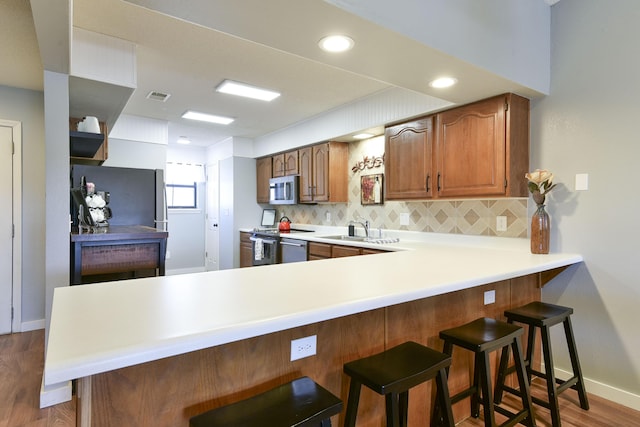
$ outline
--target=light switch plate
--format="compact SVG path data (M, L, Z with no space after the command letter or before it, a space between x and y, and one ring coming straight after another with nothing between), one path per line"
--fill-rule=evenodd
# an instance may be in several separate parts
M582 174L576 174L575 177L575 190L578 191L584 191L588 190L588 174L584 173L580 173Z

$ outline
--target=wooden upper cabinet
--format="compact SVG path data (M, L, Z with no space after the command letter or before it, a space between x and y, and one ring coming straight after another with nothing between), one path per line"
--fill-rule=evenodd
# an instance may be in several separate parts
M432 170L433 120L430 117L389 127L385 131L385 162L386 184L386 200L421 199L432 197L434 181Z
M437 125L437 134L434 154L437 172L436 183L438 197L451 197L504 196L518 197L527 195L525 175L528 168L529 134L529 100L513 94L506 94L439 113L436 117Z
M272 156L272 177L280 177L285 176L285 172L284 153L283 153Z
M284 175L295 175L299 174L298 150L294 150L296 151L292 151L284 153Z
M305 147L298 150L299 154L299 167L300 171L299 186L299 202L313 202L313 194L312 190L313 184L313 175L312 177L313 169L313 152L312 147Z
M272 157L264 157L256 160L256 175L257 203L269 203L270 196L269 191L269 181L272 176Z
M330 197L329 178L329 162L330 156L328 143L319 144L312 147L313 153L313 201L319 202L320 201L328 202Z
M299 201L304 203L315 202L329 202L333 203L348 202L348 143L336 142L328 142L303 148L298 150L299 156L300 179L299 190Z
M390 200L467 197L527 197L527 183L524 176L528 169L529 157L529 100L514 94L505 94L441 112L436 115L389 127L385 131L386 198Z
M288 152L279 154L272 156L272 177L278 177L299 174L298 155L298 150Z

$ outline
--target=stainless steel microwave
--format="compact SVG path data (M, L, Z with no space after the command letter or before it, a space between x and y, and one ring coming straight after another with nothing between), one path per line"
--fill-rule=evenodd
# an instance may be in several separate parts
M270 179L270 199L269 203L273 205L296 204L298 203L298 188L299 176L295 175L273 178Z

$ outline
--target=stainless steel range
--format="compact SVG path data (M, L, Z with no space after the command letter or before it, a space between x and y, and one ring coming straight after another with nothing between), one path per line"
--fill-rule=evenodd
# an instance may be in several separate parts
M310 230L304 230L292 229L288 232L279 232L277 228L255 228L251 237L253 252L253 266L306 261L308 252L307 247L307 241L293 238L296 233L303 233Z
M251 238L252 244L253 266L281 263L307 261L307 241L296 239L292 239L291 236L296 234L310 231L310 230L291 229L288 231L279 232L279 227L275 227L276 209L264 209L262 215L261 228L254 228Z
M250 239L252 242L253 266L275 264L279 262L279 243L280 239L278 229L255 229Z

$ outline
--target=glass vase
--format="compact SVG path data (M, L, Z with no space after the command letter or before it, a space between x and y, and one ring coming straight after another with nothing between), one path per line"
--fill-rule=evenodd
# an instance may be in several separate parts
M539 204L535 212L532 217L531 228L531 252L534 254L549 254L550 236L550 218L545 209L545 205Z

